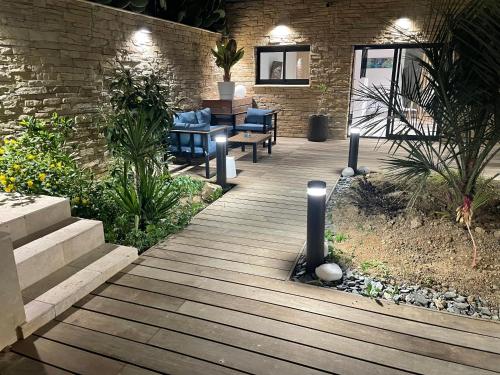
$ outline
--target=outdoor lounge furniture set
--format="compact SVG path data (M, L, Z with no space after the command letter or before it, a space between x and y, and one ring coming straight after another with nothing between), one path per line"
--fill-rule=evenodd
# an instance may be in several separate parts
M205 172L206 178L210 178L209 164L210 158L215 155L216 149L215 137L219 135L232 136L228 139L228 143L241 145L244 152L246 145L253 145L253 161L257 163L257 145L267 141L268 153L271 154L272 143L276 143L277 129L277 111L251 108L246 111L244 124L237 124L232 120L230 126L220 125L219 122L228 122L227 115L219 115L212 113L210 108L205 108L197 111L183 112L177 113L174 119L174 125L170 131L169 150L173 155L186 158L189 164L194 159L204 158L205 164ZM275 140L271 141L271 131Z

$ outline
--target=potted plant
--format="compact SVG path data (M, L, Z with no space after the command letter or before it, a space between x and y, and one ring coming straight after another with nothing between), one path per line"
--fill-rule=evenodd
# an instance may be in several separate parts
M224 82L218 82L219 98L225 100L232 100L234 97L235 87L235 83L231 81L231 68L244 56L244 52L243 48L237 49L237 42L233 39L225 39L217 43L217 48L211 50L215 58L216 65L224 70Z
M323 84L318 85L317 89L320 93L320 98L318 102L318 110L316 114L310 115L309 120L309 126L308 139L309 141L322 142L327 140L328 136L328 117L325 111L324 106L326 99L326 95L328 91L328 85L321 83Z

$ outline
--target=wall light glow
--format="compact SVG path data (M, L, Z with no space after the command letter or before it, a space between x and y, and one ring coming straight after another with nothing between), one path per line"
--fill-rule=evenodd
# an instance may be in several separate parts
M143 46L151 43L151 37L152 31L150 27L144 26L143 26L134 33L134 43L139 46Z
M412 23L410 19L405 17L404 17L396 20L395 25L396 23L396 26L403 30L410 30L412 26Z
M271 32L271 36L275 38L284 38L288 37L291 33L291 31L289 27L285 25L277 25Z
M153 33L152 32L151 28L147 26L142 26L144 27L142 27L137 31L144 33L149 34Z

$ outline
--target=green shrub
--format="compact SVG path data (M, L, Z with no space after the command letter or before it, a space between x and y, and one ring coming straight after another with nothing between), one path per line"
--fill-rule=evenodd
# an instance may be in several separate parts
M203 180L193 178L189 176L179 176L172 180L172 185L184 195L182 196L194 196L200 194L205 184Z
M88 205L90 198L87 191L92 182L92 176L90 172L84 171L78 167L73 154L69 150L67 140L73 129L73 121L55 114L47 121L30 117L19 123L26 130L18 136L7 136L0 143L0 189L6 192L19 192L25 194L43 194L57 196L63 196L78 200L81 205Z
M200 195L204 185L203 181L186 176L181 176L170 179L165 186L169 191L173 191L177 197L176 204L171 206L165 213L149 218L143 226L135 227L135 214L121 204L116 203L116 187L120 176L107 176L109 177L93 184L89 194L93 197L86 206L74 204L74 213L78 216L103 221L106 241L136 247L142 252L165 238L171 234L177 232L187 226L191 220L205 205L201 200L197 202L191 198Z

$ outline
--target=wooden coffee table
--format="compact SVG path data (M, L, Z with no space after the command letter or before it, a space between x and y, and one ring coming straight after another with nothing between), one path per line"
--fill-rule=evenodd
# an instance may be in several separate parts
M263 143L267 140L267 144L268 154L272 154L272 144L271 137L272 137L270 133L265 134L259 133L250 133L250 136L248 136L248 133L239 133L233 136L228 139L228 143L235 143L241 145L243 151L245 151L245 145L252 145L253 149L253 163L257 163L257 146L262 143Z

